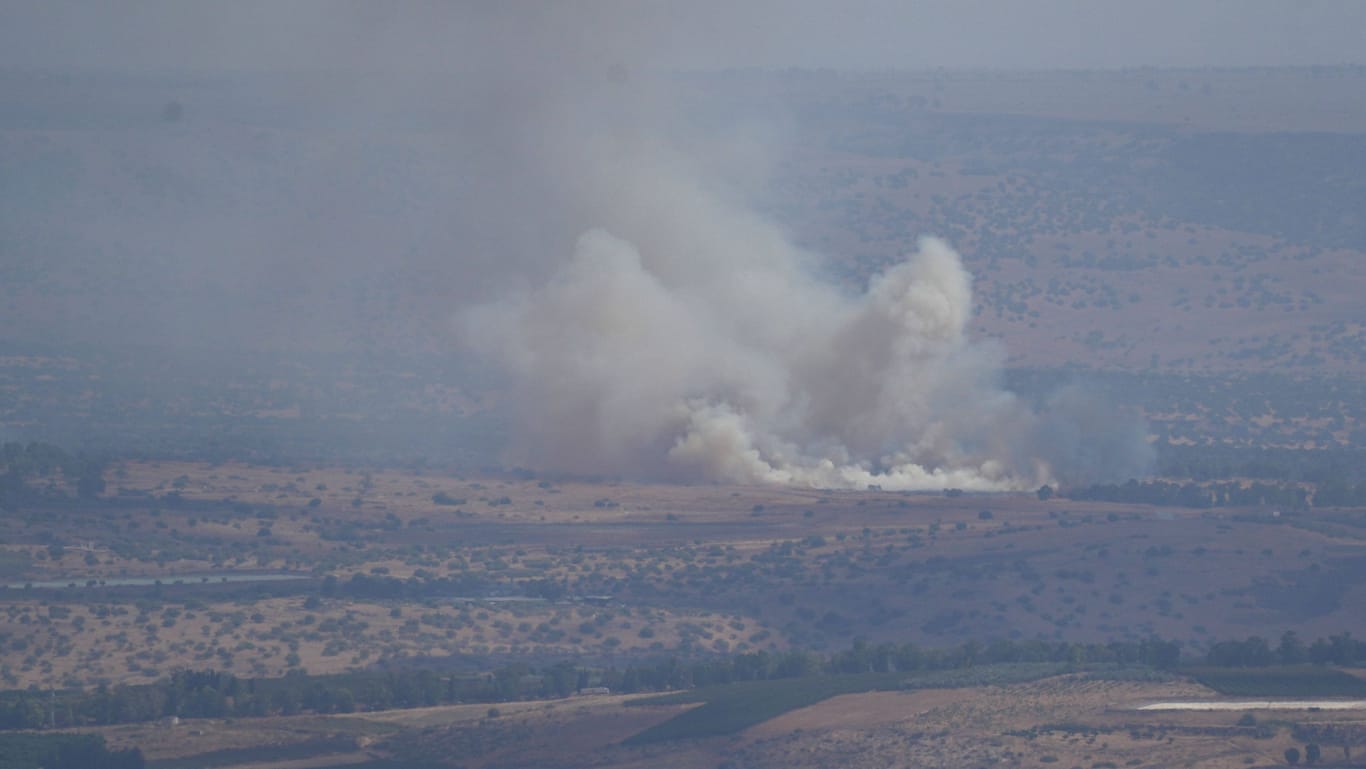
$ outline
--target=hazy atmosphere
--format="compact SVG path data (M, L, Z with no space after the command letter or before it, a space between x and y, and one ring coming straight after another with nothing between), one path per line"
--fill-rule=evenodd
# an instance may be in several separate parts
M563 7L554 3L452 3L418 2L383 4L305 0L284 4L254 0L229 4L164 1L87 4L78 2L6 2L3 63L11 67L177 70L308 69L461 71L471 52L506 62L494 49L500 34L525 39L539 27L566 44L556 49L616 55L633 50L635 62L663 68L790 67L853 69L993 68L997 69L1335 65L1361 62L1361 32L1366 12L1355 0L1155 0L1141 4L1116 0L1038 0L1026 4L1004 0L857 0L841 3L759 0L741 3L583 2Z
M0 767L16 769L640 769L877 769L1357 766L1366 750L1366 491L1366 3L1258 0L855 2L0 2Z
M646 477L901 488L1030 488L1061 479L1122 480L1146 471L1143 428L1123 414L1101 417L1095 404L1035 415L999 387L1002 351L970 340L971 282L949 244L932 242L864 286L831 286L822 254L797 249L782 222L762 214L770 173L796 128L790 105L768 98L741 106L700 103L674 72L705 67L1058 67L1335 62L1333 47L1285 39L1285 25L1336 32L1355 5L1148 5L1138 19L1128 4L923 4L680 6L646 3L478 6L306 3L217 6L155 3L91 8L59 4L14 7L4 33L6 64L62 80L49 92L51 117L73 106L63 100L104 97L114 79L172 75L186 80L166 93L175 121L149 103L123 120L166 122L154 144L126 127L92 148L98 161L53 177L19 144L10 186L11 243L45 243L45 261L62 260L100 287L65 304L43 303L44 323L23 333L56 340L129 341L180 348L474 351L507 375L518 436L504 460L541 470Z

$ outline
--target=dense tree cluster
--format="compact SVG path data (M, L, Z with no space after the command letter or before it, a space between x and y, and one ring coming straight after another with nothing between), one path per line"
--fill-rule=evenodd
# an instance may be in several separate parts
M1366 507L1366 480L1353 485L1342 478L1330 478L1317 485L1313 498L1314 507Z
M1318 665L1352 666L1366 662L1366 642L1354 639L1347 633L1317 639L1306 645L1293 630L1282 635L1278 645L1273 647L1268 640L1259 636L1252 636L1243 640L1220 641L1212 645L1206 655L1206 664L1222 667L1262 667L1311 663Z
M58 481L64 481L82 497L92 497L102 492L105 487L103 479L104 461L87 455L69 453L57 446L36 442L27 443L7 442L0 446L0 510L12 509L26 499L55 493Z
M1211 484L1192 482L1180 483L1157 480L1142 482L1131 480L1123 484L1100 484L1069 489L1064 494L1067 498L1078 500L1160 505L1201 509L1226 506L1262 506L1289 509L1301 509L1309 506L1310 498L1306 489L1297 485L1257 483L1244 485L1237 482L1215 483ZM1320 504L1320 493L1313 497L1314 504ZM1361 491L1366 492L1366 483Z
M1244 478L1274 481L1300 482L1321 485L1334 482L1353 487L1366 480L1366 450L1356 446L1320 449L1297 449L1269 446L1184 445L1161 442L1158 446L1157 474L1165 477L1188 478L1198 482L1234 478Z
M56 692L29 690L0 693L0 729L26 729L141 722L167 717L238 717L380 710L457 703L488 703L568 696L593 686L623 693L666 691L726 683L868 673L908 673L1004 664L1061 663L1072 665L1113 664L1173 669L1181 663L1181 643L1154 637L1138 642L1078 643L1000 639L985 643L971 641L951 648L929 648L911 644L854 642L850 648L827 656L808 651L756 652L689 660L674 657L618 669L587 668L565 661L537 669L525 664L511 664L483 674L445 673L427 669L372 671L312 676L297 670L283 677L246 679L218 671L179 671L159 683ZM1366 660L1366 644L1345 633L1305 643L1291 630L1274 647L1262 637L1213 643L1205 657L1205 664L1221 667L1253 667L1306 664L1352 666Z
M344 582L331 577L324 580L321 591L325 597L340 596L373 600L485 595L490 589L493 582L475 574L461 574L457 576L440 577L424 572L405 579L380 575L357 573Z
M1143 641L1100 644L999 640L986 644L971 642L948 649L923 648L911 643L870 645L859 640L850 649L827 656L801 651L747 653L688 661L673 657L652 664L594 670L563 662L537 669L524 664L508 665L482 675L440 673L429 669L360 672L313 676L295 672L280 678L244 679L218 671L179 671L158 683L66 692L20 691L0 694L0 729L22 729L141 722L169 716L194 717L234 717L345 712L477 702L497 702L567 696L590 686L626 693L676 690L711 684L871 672L906 672L961 669L986 664L1047 662L1132 664L1171 669L1179 662L1180 644L1155 638Z
M108 751L102 737L97 735L64 734L8 734L0 736L0 765L9 769L143 769L146 763L139 749Z
M1217 507L1272 507L1288 510L1337 507L1366 507L1366 480L1353 485L1339 476L1317 482L1312 493L1305 486L1295 483L1271 483L1255 482L1246 484L1235 481L1208 483L1189 481L1185 483L1155 480L1141 482L1133 479L1123 484L1101 484L1067 489L1063 495L1068 499L1158 505L1202 509ZM1046 496L1041 488L1039 496L1041 500L1052 496L1052 489Z

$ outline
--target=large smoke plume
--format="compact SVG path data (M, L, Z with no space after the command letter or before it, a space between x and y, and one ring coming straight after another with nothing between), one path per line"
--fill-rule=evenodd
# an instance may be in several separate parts
M0 279L25 285L30 304L0 307L0 338L153 345L172 350L255 349L422 354L451 349L451 316L460 340L508 375L503 406L517 424L508 461L542 470L598 475L860 487L1004 489L1140 473L1147 456L1141 428L1075 391L1035 410L999 385L1001 351L966 334L973 309L970 278L949 244L927 238L860 292L823 280L823 257L798 249L778 222L761 214L769 171L800 126L769 87L783 78L709 75L704 90L722 82L725 94L696 99L696 81L673 73L747 59L783 28L809 16L789 3L665 3L628 0L552 3L173 3L111 8L39 3L17 15L6 56L42 66L91 67L92 77L26 79L24 108L43 134L1 133ZM788 28L789 45L811 38L800 25Z
M583 230L545 277L520 291L462 312L459 324L467 342L510 374L508 406L518 429L509 462L565 473L853 488L1009 490L1062 481L1123 478L1141 473L1150 459L1141 424L1122 418L1079 389L1059 392L1043 410L1034 410L1000 385L1002 354L995 344L970 339L971 278L949 243L925 236L905 261L882 272L857 296L820 279L820 258L794 246L781 227L745 203L746 184L728 175L744 145L690 135L680 142L632 97L635 86L617 83L593 92L592 108L555 112L556 187Z

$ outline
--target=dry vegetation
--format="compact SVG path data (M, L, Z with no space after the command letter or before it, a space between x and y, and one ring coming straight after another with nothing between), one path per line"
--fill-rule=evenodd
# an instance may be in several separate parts
M1362 83L1360 71L1134 71L1119 73L967 73L789 79L787 98L825 119L798 141L777 180L778 207L803 239L834 261L854 286L914 250L915 238L929 233L945 237L965 256L979 304L978 332L1006 340L1013 365L1188 371L1271 370L1291 366L1361 374L1363 326L1353 298L1362 278L1361 241L1347 209L1330 224L1310 225L1320 207L1299 208L1287 193L1328 194L1321 176L1354 161L1341 148L1323 150L1324 172L1298 179L1315 161L1302 151L1311 138L1332 131L1352 143L1366 130L1366 114L1346 95ZM1262 162L1273 157L1295 158L1283 166Z
M1206 511L1009 496L955 496L595 482L449 470L406 458L453 445L467 468L487 459L483 419L497 404L496 392L410 361L369 379L290 359L261 375L237 360L179 375L145 359L6 351L0 357L0 427L27 428L53 413L128 440L142 456L226 425L249 424L228 448L195 444L180 455L270 458L272 463L127 461L110 466L102 498L27 505L0 520L0 687L36 689L146 683L178 670L215 668L249 678L421 664L449 670L483 670L510 660L609 667L663 657L790 649L843 650L856 638L940 646L999 638L1083 641L1169 637L1197 656L1212 640L1296 631L1305 639L1361 629L1366 612L1366 530L1356 512L1228 508ZM1178 172L1212 141L1230 149L1228 163L1293 155L1277 142L1366 133L1360 70L1135 72L785 78L787 95L810 116L775 179L770 206L803 243L833 257L833 276L855 287L909 251L920 234L947 235L976 276L977 333L1006 340L1012 365L1163 373L1187 389L1143 405L1171 445L1355 447L1363 434L1359 388L1321 391L1301 410L1297 391L1233 398L1217 380L1181 379L1193 373L1262 372L1359 377L1366 367L1359 212L1343 208L1313 231L1270 223L1282 188L1240 210L1172 211L1188 190L1153 171ZM475 767L757 768L1014 766L1101 769L1184 766L1211 769L1280 765L1300 723L1361 725L1360 713L1259 712L1252 727L1234 713L1134 712L1141 702L1213 696L1193 683L1111 681L1076 675L1007 686L850 694L780 716L735 736L628 748L619 742L680 712L680 706L623 707L618 696L367 713L103 728L113 746L139 745L152 760L213 754L242 769L329 767L391 758ZM303 441L368 451L367 403L397 403L419 429L400 426L403 441L428 441L381 469L290 462L272 441L313 429ZM10 284L0 322L42 327L64 306L45 294L65 279L39 273ZM354 580L448 581L443 591L378 595L346 591ZM1284 186L1311 197L1348 178L1313 173ZM72 157L87 160L100 152L79 136ZM222 580L286 575L257 583ZM1325 765L1342 752L1325 744Z
M1305 513L1280 517L1238 508L1201 512L1017 496L908 495L882 492L838 493L766 488L686 487L458 477L428 473L176 463L124 463L109 496L136 504L30 514L10 521L2 549L11 568L0 611L4 681L10 686L73 686L153 680L177 669L216 668L244 676L278 676L293 667L331 673L414 659L475 661L516 654L543 664L569 657L608 664L670 653L699 654L800 648L842 649L855 637L946 646L973 639L1139 640L1154 634L1184 641L1193 653L1210 640L1295 630L1307 639L1353 628L1363 609L1361 533L1338 515ZM352 579L453 580L441 592L403 596L345 592ZM300 580L224 584L224 576L300 576ZM60 537L31 526L44 515L56 516ZM129 576L157 579L161 584L114 587ZM44 581L73 585L62 589L23 588Z
M264 723L197 721L174 726L117 727L103 730L112 745L140 745L152 760L263 746L314 745L319 754L309 766L332 766L384 757L412 761L442 757L468 767L585 767L685 769L722 766L799 769L810 767L951 767L993 765L1016 767L1056 766L1085 768L1186 766L1214 769L1283 765L1285 748L1305 746L1296 725L1362 726L1366 717L1357 712L1260 711L1250 727L1240 713L1148 713L1133 708L1156 700L1213 698L1215 694L1194 684L1120 682L1067 675L1026 684L844 695L775 718L733 737L696 740L638 748L621 747L621 740L677 713L678 706L622 707L623 697L586 697L500 706L494 716L486 706L458 706L344 716L279 718ZM1341 746L1324 744L1324 761L1332 766L1342 755ZM260 769L272 764L242 761L233 766Z

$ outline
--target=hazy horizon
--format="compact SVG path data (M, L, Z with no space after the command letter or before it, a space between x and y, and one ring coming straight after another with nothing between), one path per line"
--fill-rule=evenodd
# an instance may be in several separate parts
M12 276L16 323L3 336L60 340L157 341L172 349L377 350L478 358L503 377L496 399L515 427L507 460L542 471L854 487L1006 489L1143 475L1153 462L1144 425L1101 397L1065 388L1029 404L1002 385L1011 333L981 334L979 309L1012 304L978 293L977 285L1003 256L1022 257L1025 239L980 242L994 220L962 226L978 201L963 197L938 219L895 216L892 202L850 201L888 230L889 252L870 257L857 222L833 222L818 242L791 205L791 159L805 155L820 170L865 143L867 157L928 158L926 147L959 147L969 160L945 165L980 179L990 154L964 125L928 126L923 116L941 110L943 82L914 94L831 88L822 102L776 78L717 77L700 85L667 74L700 67L995 68L1335 63L1356 54L1363 6L1334 3L897 3L638 3L610 0L578 4L132 3L110 6L10 4L0 40L0 66L152 75L129 83L11 77L2 146L0 276ZM1230 174L1220 166L1201 177L1155 176L1160 206L1190 207L1186 194ZM1117 211L1153 191L1132 189L1084 224L1088 232L1133 225ZM1040 86L1039 93L1113 104L1114 90L1065 82ZM880 189L945 172L934 166L889 168L872 183ZM1174 99L1198 107L1209 83L1169 87ZM992 109L1010 113L1027 90L1008 84ZM848 178L814 181L807 204L849 184ZM1107 188L1131 169L1098 159ZM1357 233L1350 214L1329 221L1348 241ZM1057 126L1007 137L1012 145L1057 133ZM1306 164L1315 202L1332 193ZM1227 89L1240 100L1262 88L1261 80ZM1129 97L1162 92L1144 75ZM196 82L196 75L230 72L258 75ZM1046 150L1075 170L1072 147ZM1061 334L1103 333L1075 322ZM381 393L367 410L389 407ZM272 76L299 70L322 77Z
M983 0L914 3L868 0L840 3L762 1L741 3L594 2L551 6L533 3L511 5L411 3L244 2L229 4L162 2L79 3L69 2L6 2L1 5L6 22L0 29L0 68L185 72L338 69L354 71L461 72L460 46L479 43L479 25L495 15L508 24L552 7L567 23L554 32L606 50L623 46L633 50L630 60L665 69L783 68L882 69L1080 69L1141 67L1211 67L1336 65L1366 63L1366 4L1344 0L1289 3L1266 0L1129 3L1056 0L1022 3Z

